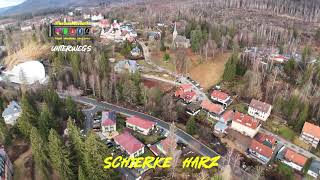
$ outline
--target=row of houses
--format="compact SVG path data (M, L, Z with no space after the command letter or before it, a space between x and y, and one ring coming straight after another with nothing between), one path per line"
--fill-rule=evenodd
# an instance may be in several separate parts
M266 121L270 115L272 107L270 104L253 99L251 101L248 108L248 114L243 113L232 110L225 110L232 102L232 98L226 93L216 90L212 92L210 97L213 102L206 100L202 101L200 105L193 101L197 97L187 98L185 96L191 94L192 90L192 85L182 85L175 91L175 97L181 98L187 105L186 110L188 114L194 116L202 110L206 111L210 118L217 121L214 127L214 134L226 134L228 129L232 129L252 138L250 145L247 151L248 156L263 164L268 164L276 155L276 159L301 172L307 161L307 158L299 153L287 147L279 145L274 137L270 135L259 133L261 126L261 122ZM310 123L306 122L303 128L300 138L314 147L317 147L320 137L320 127L314 125ZM308 174L316 178L320 172L320 162L316 160L313 160L308 171Z
M145 145L127 131L124 131L123 133L113 137L115 143L121 147L121 149L127 153L129 157L137 157L141 155L145 152ZM126 127L134 131L144 135L150 135L152 131L156 128L156 123L142 118L137 116L126 117ZM111 133L116 130L116 112L102 112L101 125L102 133L105 134ZM163 155L167 155L171 143L177 143L171 138L166 138L153 145L150 145L149 149L157 156Z

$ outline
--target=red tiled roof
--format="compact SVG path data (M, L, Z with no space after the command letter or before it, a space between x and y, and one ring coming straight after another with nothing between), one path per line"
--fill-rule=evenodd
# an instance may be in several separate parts
M185 100L185 101L189 101L197 94L193 91L188 91L190 92L186 92L181 95L181 98Z
M264 102L259 101L254 99L252 99L250 105L250 107L262 112L267 113L270 108L271 108L271 105Z
M285 159L289 160L290 161L295 163L296 164L301 165L299 166L304 166L307 160L308 159L304 156L288 148L287 148L285 153L284 155Z
M108 126L116 124L116 122L110 119L106 119L102 121L101 125L104 126Z
M250 128L255 129L260 125L260 121L246 114L240 113L241 112L236 112L234 117L234 121L235 121L241 124Z
M268 135L264 133L260 133L260 131L256 136L255 138L258 142L263 143L265 141L269 142L272 146L275 145L276 141L275 137L271 135Z
M131 124L139 127L145 129L149 129L153 127L156 123L151 121L140 118L136 116L130 116L132 117L127 117L126 122L130 123Z
M190 91L192 87L192 85L190 84L183 84L179 86L175 92L175 96L177 96L175 97L183 95L183 93L187 92L185 91Z
M230 96L228 94L217 90L215 90L211 93L211 97L214 97L221 100L225 100Z
M164 151L168 153L170 150L171 143L174 141L172 138L168 138L167 136L167 138L161 141L160 144L161 144L163 149L164 149Z
M251 142L250 148L251 150L256 152L268 158L272 158L271 157L273 153L273 150L267 146L259 142L254 139Z
M101 115L101 119L102 121L101 125L104 126L108 126L116 124L116 115L114 111L103 111Z
M229 110L227 111L224 113L223 113L222 117L225 122L229 121L234 119L235 112L234 114L233 110Z
M303 127L302 132L304 132L313 136L319 139L320 139L320 127L308 122L305 122L304 126Z
M192 88L192 85L190 84L184 84L180 85L180 89L181 88L185 90Z
M223 106L221 105L216 104L209 102L211 101L205 100L201 102L201 107L204 109L208 110L210 112L217 114L221 114L224 110Z
M142 148L143 146L144 148L144 144L142 143L128 132L125 132L121 134L115 137L114 136L114 141L127 151L130 154L132 154L136 152Z
M158 149L156 145L152 145L148 148L157 156L159 156L161 153Z

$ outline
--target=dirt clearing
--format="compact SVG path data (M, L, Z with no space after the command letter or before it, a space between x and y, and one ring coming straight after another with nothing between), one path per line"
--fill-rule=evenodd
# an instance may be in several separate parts
M11 69L13 66L18 64L24 62L32 60L38 60L43 57L48 56L49 52L50 52L50 48L48 44L46 45L37 44L37 43L32 42L27 44L22 48L22 49L10 55L4 59L4 65L6 65L8 69Z
M216 56L213 60L209 60L200 64L196 66L190 70L190 76L195 80L206 90L214 85L220 81L224 71L224 66L228 59L231 55L231 53L224 53Z

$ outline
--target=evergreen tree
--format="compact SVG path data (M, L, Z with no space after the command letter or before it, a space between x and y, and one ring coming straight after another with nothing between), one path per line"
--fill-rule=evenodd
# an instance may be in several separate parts
M309 106L308 104L304 104L302 110L299 114L297 121L294 126L294 130L297 132L300 132L303 126L309 115Z
M196 52L200 50L202 38L202 32L200 26L198 26L195 30L191 31L191 47L194 52Z
M70 155L70 160L73 164L72 165L73 172L77 172L78 170L79 165L84 164L84 143L81 137L79 129L77 128L73 122L73 120L69 117L67 125L69 140L69 146L71 157ZM86 174L85 170L81 172L84 174ZM82 170L84 170L83 168Z
M35 127L32 127L30 131L30 139L33 157L36 165L36 169L40 171L42 177L44 177L41 179L47 179L48 177L47 161L46 150L46 145L41 137L41 136L38 131Z
M78 169L78 180L87 180L88 179L84 173L83 174L83 169L80 165Z
M64 114L62 112L63 110L63 104L58 94L53 89L49 89L44 92L44 99L46 103L47 104L50 111L55 117L60 117Z
M53 118L53 115L50 113L48 108L46 104L43 107L39 117L38 124L38 128L39 132L44 139L47 140L49 133L49 131L51 128L56 129L57 127L57 125Z
M29 137L30 131L32 126L37 124L37 112L35 108L33 106L31 102L28 98L26 94L24 94L22 95L21 104L22 111L21 115L18 120L17 126L22 135L27 138Z
M223 80L228 81L230 81L234 79L236 75L238 59L237 60L238 56L237 54L233 54L228 60L225 66L225 68L223 76Z
M61 179L65 180L72 179L72 171L70 167L71 165L71 163L69 159L69 153L66 149L61 140L59 136L55 130L51 129L50 131L49 138L49 155L52 165L52 167L58 171Z
M85 149L84 160L86 169L88 173L88 177L93 180L108 179L110 179L110 172L112 172L112 170L104 169L103 166L103 160L106 156L108 151L105 145L97 139L97 137L94 132L89 132L85 141Z
M287 75L292 76L294 74L296 65L295 61L292 57L284 66L284 70Z
M29 98L27 95L28 94L23 94L22 97L21 101L22 115L19 117L21 117L25 120L26 120L32 124L36 124L38 115L37 111L34 104L33 103Z
M6 125L3 119L4 118L0 118L0 143L2 144L6 144L6 142L8 135L8 130Z
M163 59L166 63L167 62L170 60L170 55L167 53L165 53L163 57Z
M72 52L70 56L70 62L72 69L73 80L76 82L79 82L80 78L80 57L78 53L76 53Z
M65 106L66 106L65 108L67 115L73 117L71 118L76 118L77 114L77 108L76 104L72 99L70 96L68 96L65 102Z
M196 128L196 123L194 117L192 117L187 121L186 128L186 132L191 135L194 135L196 132L197 126Z

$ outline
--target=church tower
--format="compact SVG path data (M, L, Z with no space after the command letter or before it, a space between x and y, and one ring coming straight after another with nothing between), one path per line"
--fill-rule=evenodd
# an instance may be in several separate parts
M172 41L173 45L175 44L175 40L178 34L177 30L176 29L176 23L175 21L174 28Z

